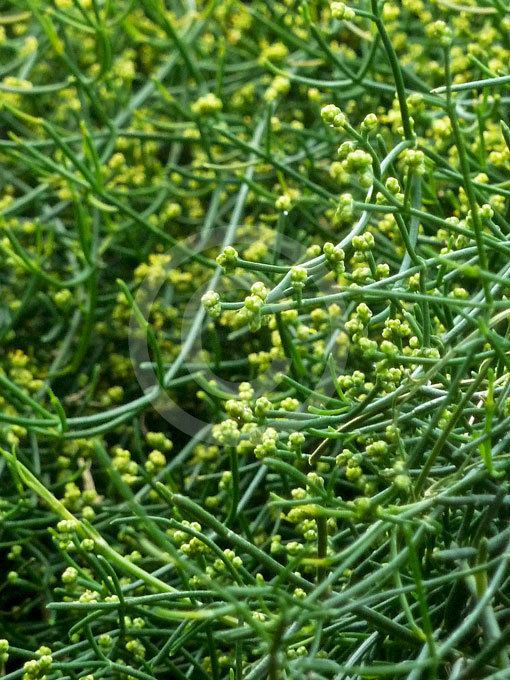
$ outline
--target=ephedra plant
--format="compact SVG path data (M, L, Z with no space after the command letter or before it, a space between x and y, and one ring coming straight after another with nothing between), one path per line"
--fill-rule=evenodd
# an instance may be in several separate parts
M104 680L108 678L238 680L393 678L466 680L510 677L509 497L510 359L509 327L510 11L504 0L423 0L338 2L178 0L30 0L3 2L0 12L1 235L0 310L0 551L0 672L5 680Z

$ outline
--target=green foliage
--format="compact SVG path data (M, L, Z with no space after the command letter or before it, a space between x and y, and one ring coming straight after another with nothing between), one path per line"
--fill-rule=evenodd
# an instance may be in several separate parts
M204 679L209 680L400 678L510 678L508 479L510 410L509 263L510 246L509 9L502 0L405 0L338 2L178 0L33 0L2 3L0 14L0 249L2 261L0 276L0 675L6 680Z

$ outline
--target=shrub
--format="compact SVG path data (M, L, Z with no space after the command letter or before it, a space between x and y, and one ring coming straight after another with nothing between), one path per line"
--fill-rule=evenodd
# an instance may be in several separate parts
M508 314L510 157L508 8L501 2L331 2L176 2L108 0L6 2L0 20L2 140L0 355L0 519L3 580L0 595L0 664L5 679L204 678L238 680L360 677L509 678L508 489L510 403Z

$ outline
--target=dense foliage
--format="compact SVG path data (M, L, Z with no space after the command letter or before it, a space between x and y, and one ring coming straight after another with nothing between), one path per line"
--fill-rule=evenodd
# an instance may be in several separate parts
M510 575L509 571L510 315L510 142L509 115L510 12L504 0L359 0L348 6L340 2L204 0L17 0L0 2L0 252L0 569L0 675L7 680L197 679L218 680L390 678L510 678Z

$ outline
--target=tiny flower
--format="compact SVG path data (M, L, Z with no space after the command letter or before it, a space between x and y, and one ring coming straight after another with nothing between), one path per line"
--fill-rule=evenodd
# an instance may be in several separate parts
M324 122L332 124L335 117L337 115L340 113L340 109L335 105L329 104L322 107L321 112L321 116Z
M298 266L294 266L291 270L291 281L292 287L296 290L302 290L305 286L308 275L307 271L304 267Z
M227 246L220 255L216 258L216 262L221 266L227 269L233 268L237 262L238 256L238 252L231 246Z
M201 298L202 305L213 318L219 316L221 312L220 297L218 293L214 291L207 291Z
M331 14L333 18L339 20L351 21L356 17L355 13L353 9L348 7L342 2L332 2L330 6L331 8Z
M373 113L369 113L363 120L361 124L361 129L367 133L375 131L379 125L377 115Z
M191 108L192 112L201 117L206 117L217 112L221 111L223 106L221 101L214 93L208 93L197 100L193 103Z
M426 32L429 37L438 42L441 46L446 46L450 44L452 39L452 35L451 31L445 22L441 20L439 20L429 24L426 28Z

